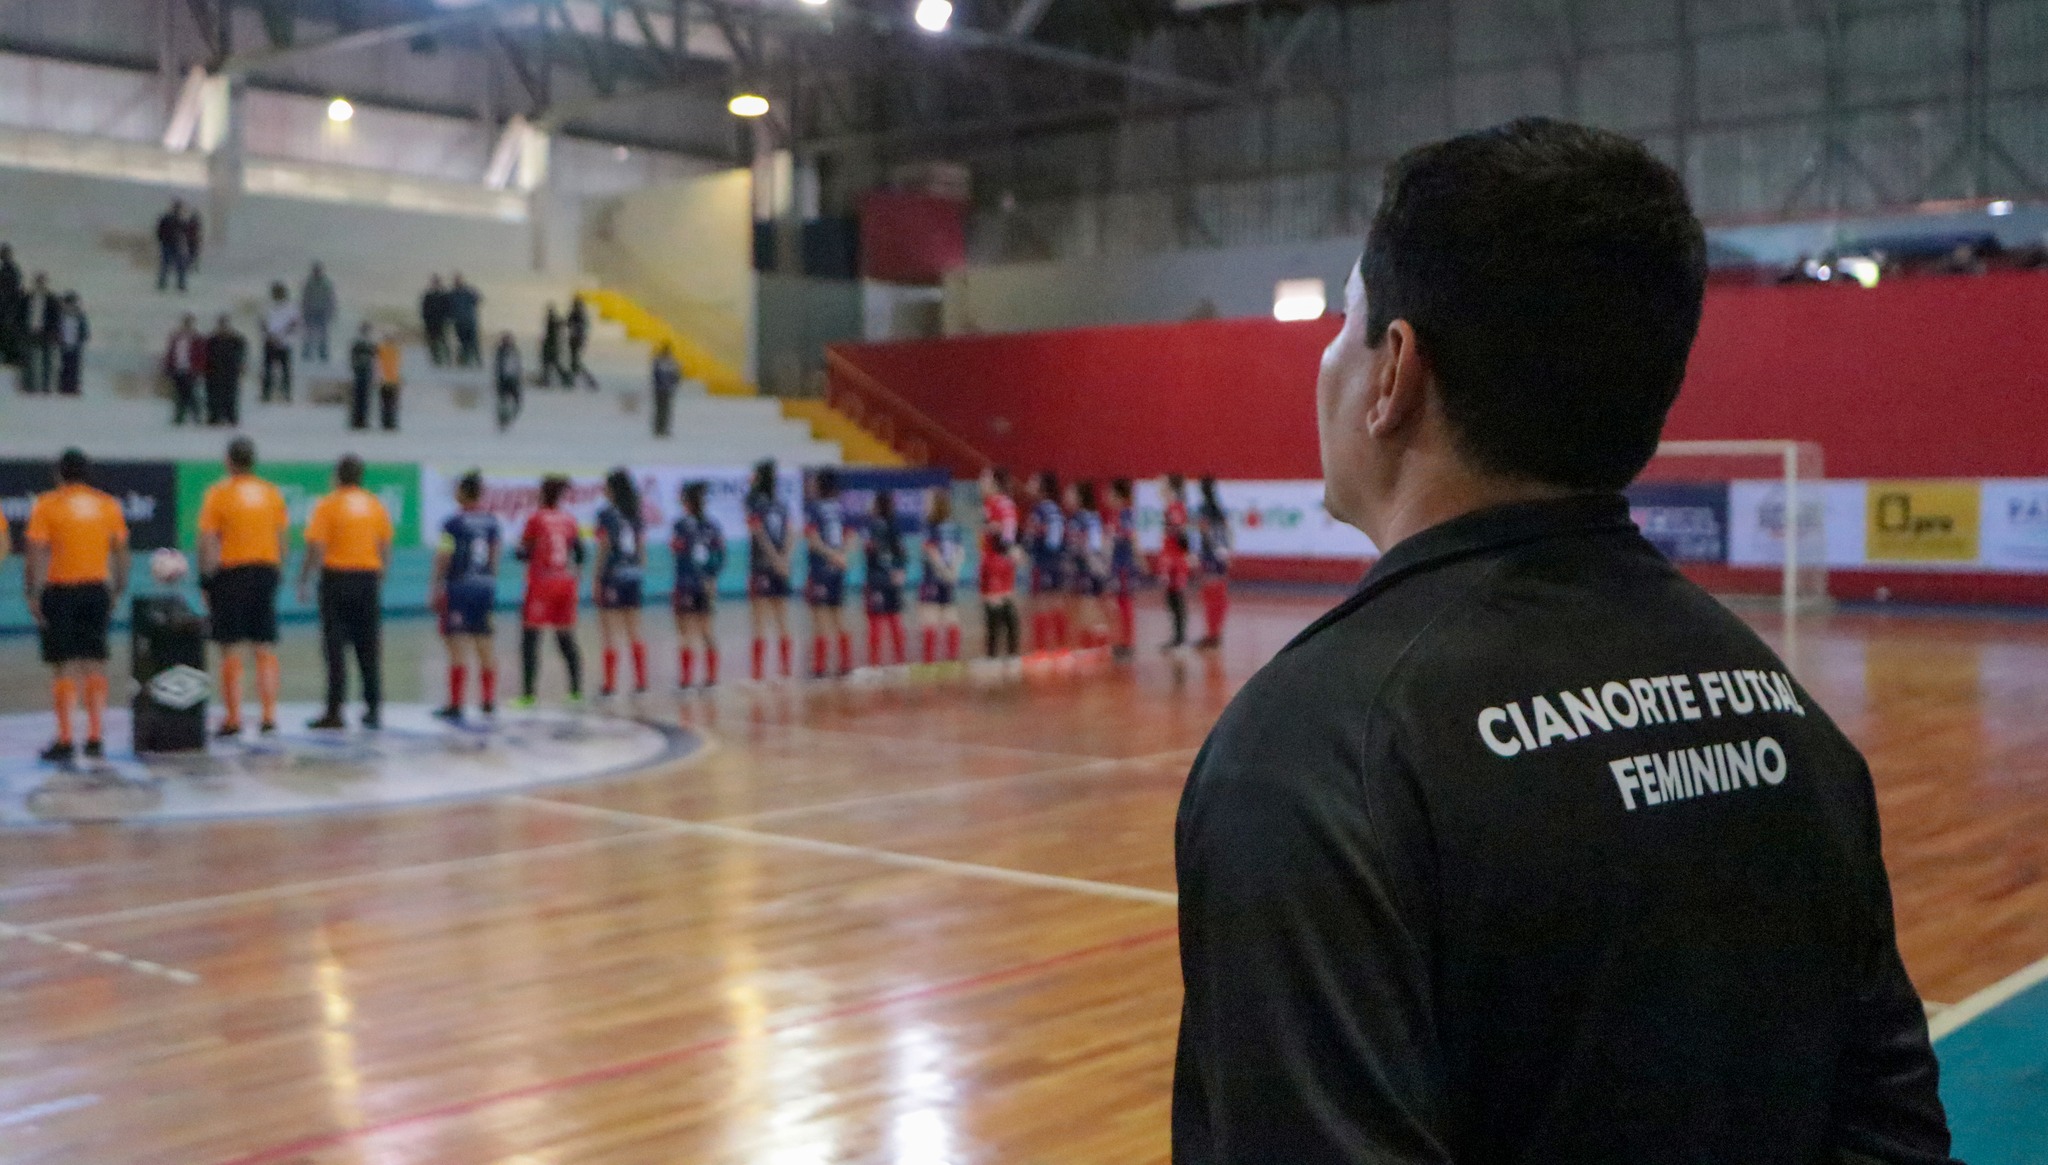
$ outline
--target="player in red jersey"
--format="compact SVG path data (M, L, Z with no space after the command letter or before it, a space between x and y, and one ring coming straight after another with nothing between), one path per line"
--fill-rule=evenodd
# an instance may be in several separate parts
M1188 523L1189 517L1185 499L1185 483L1182 474L1170 473L1162 478L1161 493L1164 532L1156 572L1164 587L1168 609L1172 622L1172 637L1162 648L1169 651L1185 646L1187 614L1185 593L1190 575Z
M1011 492L1011 480L1007 470L991 467L983 471L980 484L983 501L983 528L980 541L979 581L985 619L987 654L991 659L1003 656L1017 657L1019 650L1019 621L1016 598L1017 565L1018 509Z
M534 706L542 630L552 629L567 670L570 701L581 700L581 659L574 632L577 616L579 575L586 551L575 519L559 506L571 483L565 476L544 477L539 490L540 507L526 522L515 555L528 566L522 616L521 654L523 687L518 707Z

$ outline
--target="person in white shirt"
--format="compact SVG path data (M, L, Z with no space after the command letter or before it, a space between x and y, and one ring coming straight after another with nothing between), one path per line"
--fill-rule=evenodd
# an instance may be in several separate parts
M293 345L301 327L301 317L297 308L290 300L290 294L284 283L272 283L270 294L271 302L263 317L264 357L261 380L261 401L268 403L273 399L273 390L286 403L291 402Z

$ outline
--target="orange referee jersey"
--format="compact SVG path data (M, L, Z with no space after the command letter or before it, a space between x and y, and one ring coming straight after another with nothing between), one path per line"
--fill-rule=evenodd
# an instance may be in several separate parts
M111 552L128 544L128 528L119 504L110 494L80 483L68 483L36 498L26 530L27 544L49 549L47 582L50 586L109 582Z
M278 487L249 473L237 473L209 487L203 498L198 521L199 533L220 538L220 567L227 568L248 565L279 565L283 535L290 519L284 498Z
M360 487L352 486L337 489L319 500L312 511L305 533L306 542L321 547L323 569L357 571L380 571L384 569L382 546L393 537L393 526L385 506L375 495Z

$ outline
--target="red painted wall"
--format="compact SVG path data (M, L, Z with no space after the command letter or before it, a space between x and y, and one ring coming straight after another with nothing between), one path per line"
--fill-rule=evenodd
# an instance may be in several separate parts
M862 276L867 279L898 283L932 285L941 283L945 274L966 264L966 203L916 192L876 191L863 196L859 209Z

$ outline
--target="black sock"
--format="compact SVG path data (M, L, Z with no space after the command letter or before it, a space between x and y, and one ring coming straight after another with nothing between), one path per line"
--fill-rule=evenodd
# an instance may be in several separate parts
M1003 604L1001 611L1002 628L1006 645L1006 653L1009 657L1018 655L1020 650L1020 616L1015 602Z
M993 604L984 604L984 615L986 656L992 660L999 655L998 633L999 623L998 607Z
M535 694L539 656L540 631L534 628L526 628L522 630L521 647L522 691L525 698L532 699Z
M557 630L556 639L568 672L569 691L572 696L580 695L581 687L581 670L580 651L573 632L568 630Z
M1185 642L1187 612L1185 596L1180 589L1170 589L1165 593L1172 620L1173 631L1171 643L1177 646Z

